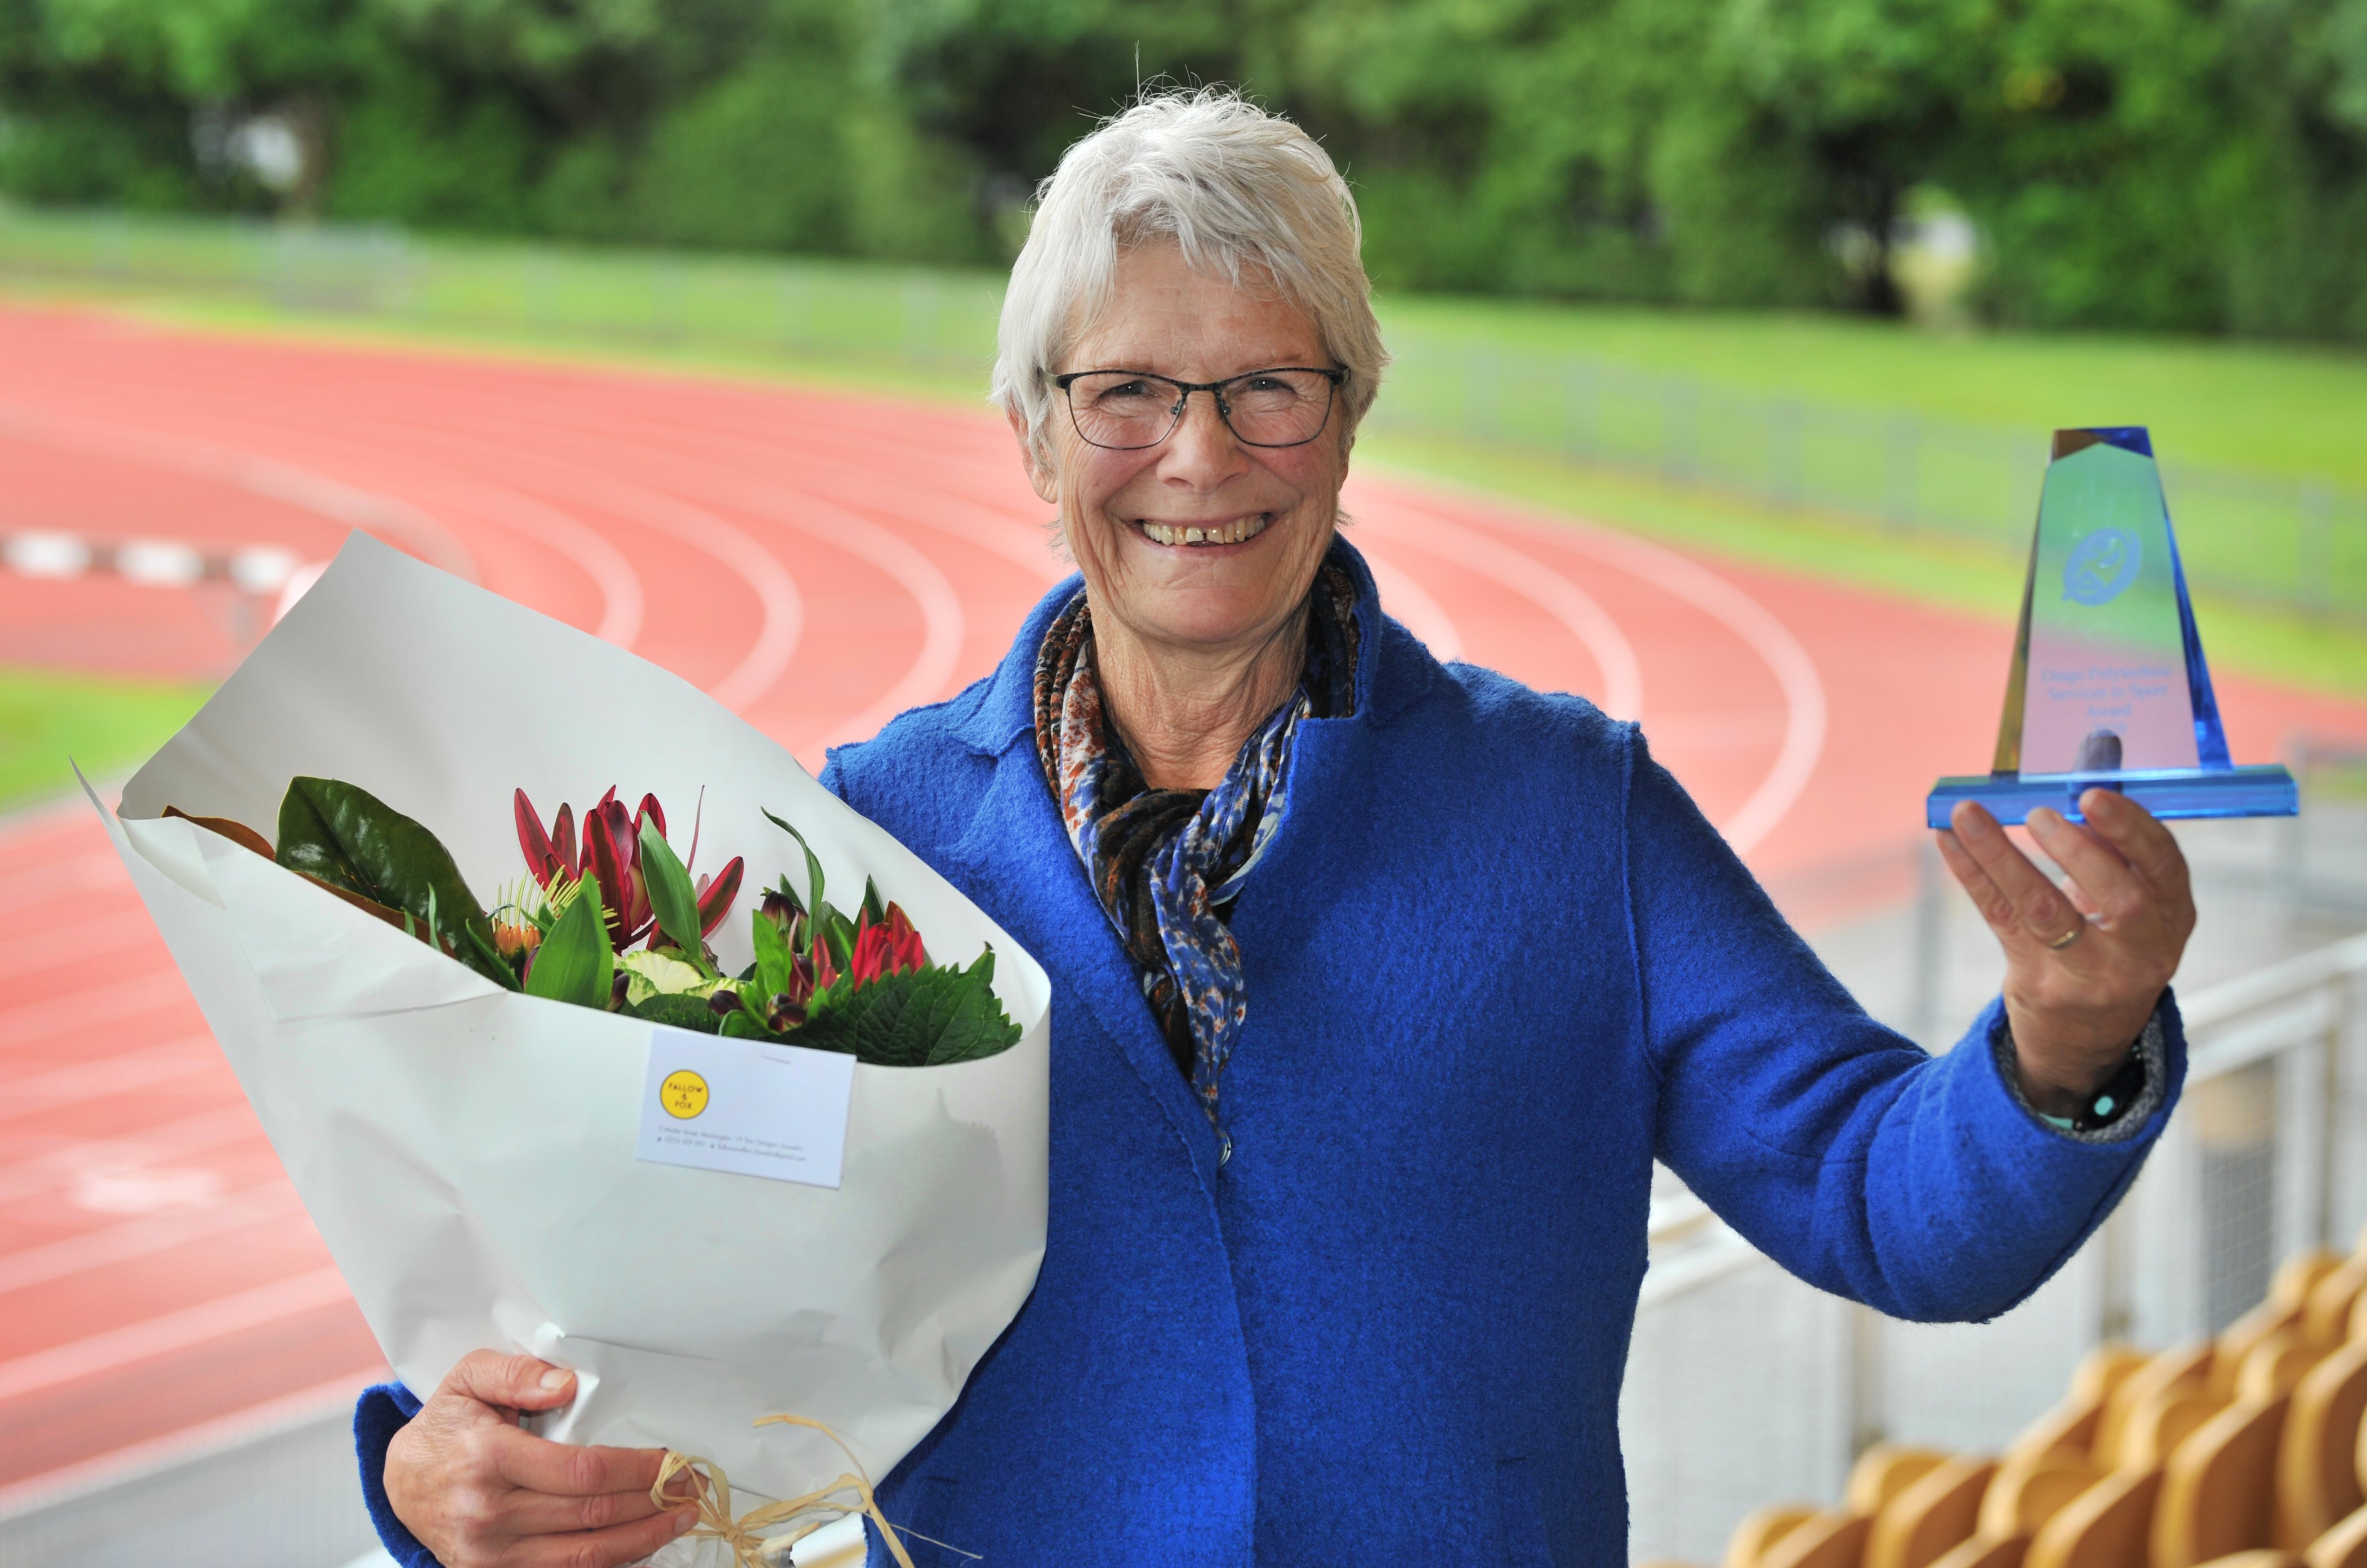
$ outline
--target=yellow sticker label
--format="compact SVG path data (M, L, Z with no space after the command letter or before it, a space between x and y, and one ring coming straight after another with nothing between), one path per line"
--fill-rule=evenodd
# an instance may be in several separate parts
M706 1108L710 1095L705 1079L694 1071L681 1070L671 1074L663 1081L659 1096L662 1107L671 1116L679 1119L696 1119Z

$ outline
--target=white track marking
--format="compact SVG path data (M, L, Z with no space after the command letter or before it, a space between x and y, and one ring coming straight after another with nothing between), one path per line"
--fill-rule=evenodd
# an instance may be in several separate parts
M331 1266L0 1363L0 1402L84 1380L153 1358L273 1324L352 1299L338 1270Z
M958 667L967 619L958 595L937 563L902 537L848 508L810 494L780 488L756 507L777 520L870 563L896 582L912 598L924 619L921 647L900 680L866 710L835 725L821 743L823 746L872 736L900 711L944 697Z
M194 1037L81 1061L72 1065L0 1082L0 1120L48 1113L61 1107L143 1091L202 1074L210 1075L225 1065L210 1035Z
M15 1046L74 1031L85 1031L96 1026L189 1002L189 992L176 971L168 966L142 975L117 979L0 1012L0 1045Z
M50 901L98 891L120 892L123 881L121 862L111 850L77 857L71 860L49 862L20 869L0 862L0 916L16 915Z
M0 1519L13 1518L74 1499L133 1478L153 1476L171 1464L230 1449L350 1411L362 1388L391 1374L381 1362L339 1378L108 1451L86 1460L42 1471L0 1489Z
M226 1196L209 1207L191 1211L147 1214L0 1256L0 1294L46 1284L262 1224L292 1220L305 1211L292 1186L283 1177Z
M311 512L342 527L364 528L413 543L433 563L473 582L480 579L473 555L458 535L421 509L398 498L366 490L285 462L191 438L85 421L70 421L15 405L0 404L0 436L86 455L210 479Z
M637 569L611 540L571 512L509 486L454 476L432 470L425 487L441 493L440 500L447 506L543 545L588 576L601 598L602 611L593 634L617 646L630 649L640 634L646 611L644 589Z
M134 1170L169 1159L183 1158L234 1144L250 1143L261 1132L249 1106L242 1099L134 1133L105 1138L58 1138L44 1151L0 1166L0 1199L12 1201L72 1187L86 1172L98 1169ZM28 1142L35 1135L19 1132L18 1142Z
M1786 722L1776 757L1758 787L1719 827L1737 854L1748 854L1787 814L1812 778L1825 742L1829 718L1826 696L1812 658L1788 628L1755 599L1703 564L1673 550L1585 518L1540 518L1492 500L1488 504L1504 513L1501 525L1582 553L1648 583L1696 608L1732 631L1769 667L1786 700Z
M1376 551L1365 551L1365 559L1374 576L1383 609L1391 614L1427 646L1433 656L1444 664L1465 657L1464 646L1453 619L1433 596L1410 574Z
M1632 644L1597 601L1551 566L1477 529L1392 501L1386 515L1376 521L1360 508L1361 525L1384 533L1391 543L1423 551L1486 577L1539 606L1568 630L1589 653L1605 684L1597 706L1615 720L1638 721L1645 706L1641 666Z
M674 494L613 478L603 478L596 490L606 509L708 553L739 576L757 600L760 617L758 633L738 664L707 688L710 696L731 710L742 710L770 691L787 671L801 641L804 615L803 597L788 567L757 538L710 510Z

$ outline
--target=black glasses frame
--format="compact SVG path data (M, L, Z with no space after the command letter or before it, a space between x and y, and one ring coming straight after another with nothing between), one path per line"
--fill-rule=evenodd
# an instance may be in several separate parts
M1194 384L1154 373L1117 368L1092 369L1051 376L1051 383L1061 392L1079 437L1104 450L1142 450L1161 444L1172 436L1185 416L1191 393L1205 392L1210 394L1219 417L1229 432L1244 445L1267 449L1284 449L1311 443L1328 428L1331 409L1347 373L1342 369L1305 366L1279 366L1264 368L1217 381ZM1090 375L1127 375L1165 384L1178 391L1170 424L1154 440L1129 446L1113 446L1094 440L1084 433L1069 390L1074 382ZM1222 389L1249 380L1283 371L1316 374L1324 377L1329 386L1323 420L1308 437L1292 442L1266 443L1251 440L1231 425L1230 409Z

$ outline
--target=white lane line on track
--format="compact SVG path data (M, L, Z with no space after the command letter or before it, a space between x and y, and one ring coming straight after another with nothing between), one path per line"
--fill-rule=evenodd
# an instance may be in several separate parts
M645 618L645 595L638 571L610 540L577 517L543 500L501 485L434 474L424 482L429 491L441 490L445 505L545 546L590 577L600 597L603 610L592 634L629 650L639 636Z
M1379 552L1369 550L1364 552L1367 566L1372 571L1384 609L1395 618L1426 645L1434 658L1444 665L1465 657L1464 646L1453 619L1411 574L1399 567Z
M391 1375L382 1362L341 1377L104 1452L90 1459L40 1471L0 1488L0 1523L69 1502L130 1479L153 1475L171 1465L225 1451L350 1411L360 1390Z
M1383 533L1389 543L1427 553L1476 573L1537 605L1567 629L1587 651L1603 677L1604 687L1597 706L1615 720L1638 721L1644 708L1644 684L1640 664L1632 644L1598 602L1567 577L1535 557L1472 528L1392 500L1384 517L1359 524Z
M47 901L97 890L120 891L122 885L121 860L111 852L79 856L71 860L51 861L20 870L0 862L0 916L13 915Z
M227 1196L210 1207L179 1212L150 1214L0 1256L0 1295L57 1281L252 1227L286 1221L305 1211L291 1185L284 1177Z
M13 938L0 949L0 992L15 982L64 961L147 947L155 938L153 924L141 908L126 907L67 926Z
M804 617L803 598L789 568L755 538L712 511L674 494L618 480L604 479L598 487L599 501L608 510L702 551L736 574L756 598L760 616L758 634L738 664L708 687L708 695L733 711L743 710L769 692L786 672L801 641Z
M143 1090L227 1066L210 1036L196 1036L93 1059L11 1080L0 1078L0 1122L25 1116L45 1115L63 1106Z
M250 1140L260 1145L264 1139L251 1109L242 1097L232 1103L133 1133L106 1137L57 1139L44 1151L0 1166L0 1200L12 1200L69 1187L85 1173L101 1169L119 1172L136 1170L169 1158L185 1158Z
M361 528L411 542L436 565L473 582L480 580L474 559L462 539L424 511L394 497L362 489L289 463L195 439L85 420L68 420L17 405L0 403L0 436L111 460L130 462L221 483L305 510L345 528Z
M943 696L958 666L967 619L958 595L937 563L903 538L851 510L810 494L770 487L772 492L761 510L779 521L871 563L904 589L923 613L923 633L920 649L900 680L867 709L836 725L821 741L823 746L869 737L899 713Z
M767 693L787 669L802 638L803 599L788 568L750 534L711 511L670 494L619 479L606 478L586 484L583 468L516 444L496 445L413 418L400 422L415 437L501 460L512 467L528 460L556 474L551 487L572 494L578 503L597 506L691 546L736 574L758 600L759 633L739 663L708 688L709 695L736 712ZM594 539L632 581L635 611L634 634L638 635L642 592L638 575L613 543L588 525L554 507L547 509ZM520 502L532 499L506 487L498 487ZM599 634L627 647L631 642L603 631ZM447 481L481 488L481 481ZM399 460L419 464L425 460L406 456Z
M340 1272L332 1266L221 1298L0 1363L0 1402L83 1380L148 1359L351 1300Z
M1687 555L1590 519L1571 517L1541 518L1505 503L1490 503L1504 527L1592 558L1662 589L1727 626L1767 665L1784 694L1787 710L1784 732L1773 764L1744 803L1719 826L1737 854L1748 854L1781 822L1804 791L1822 754L1829 721L1827 699L1813 659L1786 626L1749 594Z
M0 1011L0 1047L12 1047L157 1010L177 1002L195 1006L176 970L165 968L138 977L115 979L102 984Z

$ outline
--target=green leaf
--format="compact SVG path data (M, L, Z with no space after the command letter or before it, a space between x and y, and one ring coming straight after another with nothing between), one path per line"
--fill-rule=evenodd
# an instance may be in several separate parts
M790 991L795 964L795 959L786 937L777 926L759 909L751 913L752 931L755 959L752 979L766 996Z
M338 780L301 777L292 779L279 812L277 863L399 911L422 922L459 960L513 992L521 983L495 949L490 921L468 888L448 851L427 829L357 786Z
M851 961L855 927L845 915L825 902L819 905L819 916L812 923L817 933L816 939L824 941L836 967L844 971Z
M848 1051L866 1063L888 1066L934 1066L991 1057L1016 1043L1022 1034L992 993L993 955L989 948L969 969L938 965L882 977L859 988L843 983L815 996L807 1023L786 1036L789 1043Z
M706 959L695 888L687 870L672 850L652 816L641 824L640 865L650 901L661 931L705 974L715 979L717 971Z
M802 907L810 911L821 911L824 906L824 875L820 860L800 832L787 821L766 810L762 813L775 824L789 834L798 843L803 852L809 874L810 896Z
M571 903L538 945L524 987L527 994L606 1010L612 992L615 958L595 881L587 875L584 892Z
M864 899L861 907L861 912L867 919L867 924L884 924L886 920L885 907L873 879L866 877Z
M701 1033L719 1034L726 1020L711 1009L705 994L661 994L653 995L640 1003L629 1005L626 1011L636 1018Z

